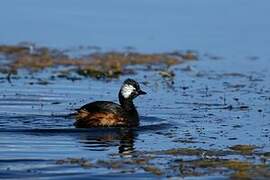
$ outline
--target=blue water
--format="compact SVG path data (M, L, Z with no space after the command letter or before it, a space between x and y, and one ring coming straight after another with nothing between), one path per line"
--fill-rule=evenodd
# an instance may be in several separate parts
M129 174L107 168L83 168L78 165L59 164L55 162L67 158L84 158L90 161L107 160L115 159L114 154L120 155L122 161L133 157L133 152L145 152L157 151L175 148L199 148L225 150L229 147L238 144L248 144L257 145L259 151L266 152L270 150L269 141L269 105L270 101L269 72L267 66L268 59L261 58L257 60L240 59L236 62L232 59L215 60L207 59L175 66L171 69L176 73L173 86L169 81L165 80L155 71L150 71L139 70L137 75L129 76L142 83L142 89L148 92L146 96L136 98L135 103L141 116L141 127L130 131L126 129L76 129L73 125L75 118L69 115L75 109L88 102L96 100L109 100L117 102L117 94L122 82L126 77L108 82L95 80L86 78L73 82L69 80L58 78L50 80L48 85L42 85L36 84L40 78L46 80L55 70L51 69L35 73L32 78L23 72L26 76L13 76L10 84L7 80L1 82L0 91L0 178L20 178L39 177L59 179L72 178L85 178L85 176L101 178L105 175L117 177L125 177ZM155 176L138 168L130 175L135 178L145 177L154 178ZM172 162L170 157L159 160L165 164ZM247 109L238 109L242 106L247 106ZM163 175L175 175L179 172L167 174ZM226 109L230 104L233 109ZM163 170L166 166L160 165Z
M193 49L202 52L210 52L218 55L235 56L254 56L258 55L269 56L270 36L270 21L267 20L270 15L269 9L270 3L268 0L255 1L239 0L222 0L218 1L214 0L205 0L201 1L193 0L173 0L169 1L159 0L149 0L145 1L141 0L132 1L120 0L109 1L99 0L93 0L89 1L85 0L56 0L58 1L50 0L45 1L39 0L2 0L0 8L0 19L1 23L0 34L0 44L12 44L24 41L28 41L47 46L66 48L84 45L98 46L105 50L120 49L130 46L135 48L140 51L156 52L165 51L170 51L176 49Z
M15 44L22 41L33 42L37 45L67 49L82 46L99 46L103 51L112 50L122 50L130 46L139 51L152 52L193 49L199 52L199 61L179 65L172 68L175 73L174 84L160 77L157 71L138 71L138 74L131 76L143 84L142 88L148 92L147 96L136 99L143 126L130 132L125 130L77 130L73 125L74 117L68 115L82 105L94 100L106 100L117 101L117 94L122 82L126 77L107 82L84 78L78 82L60 78L50 79L51 75L57 76L58 69L52 68L32 74L22 70L11 78L11 83L7 81L5 73L0 75L0 178L53 178L57 179L78 178L131 178L155 178L156 176L139 168L134 173L128 174L104 168L85 169L77 165L57 164L57 161L66 158L85 158L91 161L103 159L111 160L113 154L120 154L126 151L132 154L133 151L155 151L174 148L199 148L223 150L235 144L252 144L257 146L263 151L269 151L269 121L270 89L269 85L270 31L269 11L270 1L224 0L176 0L166 1L158 0L136 1L116 0L112 1L62 0L2 0L0 7L0 44ZM204 53L221 57L217 60L209 59ZM48 81L49 85L39 85L39 78ZM165 162L171 162L171 157L161 159ZM1 56L0 63L9 62ZM236 109L225 109L229 104ZM247 106L247 109L237 109L241 106Z

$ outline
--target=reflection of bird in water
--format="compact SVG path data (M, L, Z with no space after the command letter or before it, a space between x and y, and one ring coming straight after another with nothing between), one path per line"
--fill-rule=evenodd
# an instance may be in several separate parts
M131 129L121 129L115 128L111 129L105 128L107 129L102 128L104 129L95 129L97 130L92 132L82 133L80 136L80 142L82 146L92 151L103 151L108 148L110 148L114 146L119 146L117 151L121 154L126 155L132 153L134 149L134 138L138 135Z
M76 118L75 126L79 128L102 127L110 127L114 126L129 127L135 127L139 125L139 118L138 113L133 103L133 101L137 96L147 94L140 89L139 83L132 79L128 79L124 81L124 82L119 92L119 99L120 105L112 102L106 101L96 101L85 105L80 108L77 113Z
M130 128L127 134L126 132L122 137L120 141L119 148L119 153L122 154L129 154L133 152L135 150L134 145L134 133Z

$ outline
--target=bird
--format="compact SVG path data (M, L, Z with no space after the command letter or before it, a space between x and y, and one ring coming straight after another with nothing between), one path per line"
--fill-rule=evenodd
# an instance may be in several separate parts
M147 94L145 91L141 90L139 83L132 79L128 78L123 83L119 91L118 96L120 104L108 101L97 101L86 104L81 107L77 109L76 120L74 124L76 128L106 127L135 127L139 126L139 115L133 102L136 97Z

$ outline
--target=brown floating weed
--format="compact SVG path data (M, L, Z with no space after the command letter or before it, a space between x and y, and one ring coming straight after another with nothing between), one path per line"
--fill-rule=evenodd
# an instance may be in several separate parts
M197 54L190 51L183 53L178 52L170 53L159 53L149 54L133 52L117 52L95 53L90 54L87 56L76 58L71 57L66 54L65 53L55 49L41 48L36 47L33 49L18 45L16 46L0 46L0 53L7 57L6 58L10 60L6 68L1 68L10 73L18 72L16 70L23 68L36 71L42 69L50 67L59 66L69 66L73 67L73 71L77 72L80 75L93 77L98 78L116 78L123 74L129 73L133 72L126 69L127 65L151 65L155 64L160 65L162 64L168 67L177 64L181 63L186 60L193 60L198 59Z
M22 53L28 52L29 50L29 48L20 46L13 45L15 46L9 45L10 46L6 45L0 45L0 53L7 55L17 54Z
M234 151L238 152L242 154L252 154L253 152L256 148L256 146L252 145L233 145L235 146L231 146L230 149Z

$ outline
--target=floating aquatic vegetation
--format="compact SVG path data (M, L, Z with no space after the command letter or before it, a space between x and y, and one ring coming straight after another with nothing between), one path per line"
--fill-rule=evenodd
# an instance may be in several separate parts
M9 63L1 68L1 72L14 73L18 70L23 68L34 71L50 67L61 66L69 66L71 71L75 71L76 73L80 75L98 78L116 78L123 74L133 73L125 67L128 65L166 65L167 67L184 62L186 60L194 60L198 59L198 55L190 51L185 52L181 53L180 52L168 53L154 53L150 54L134 52L118 52L92 53L86 56L80 57L72 57L68 55L62 51L56 49L52 49L40 47L33 46L29 47L18 45L11 46L3 45L0 48L0 54L3 54L8 60L9 58ZM167 75L161 72L161 76L173 76L172 72Z
M83 158L69 158L57 161L56 164L76 164L84 168L104 168L117 170L123 173L128 173L140 169L144 171L158 176L188 177L211 175L228 176L235 179L252 177L257 178L270 178L270 165L262 161L252 162L247 156L252 155L257 158L262 154L267 154L265 153L259 153L252 150L257 147L250 145L236 145L233 149L249 150L251 154L247 154L239 151L231 150L211 150L196 148L178 148L156 151L135 151L128 154L128 156L123 156L123 154L112 154L112 159L108 160L88 161ZM91 166L84 166L85 162L87 164L91 164ZM235 158L231 158L232 154Z
M17 45L0 45L0 53L2 54L9 55L21 53L28 52L29 50L29 48Z
M179 164L179 169L181 176L200 176L212 174L217 174L217 173L230 176L231 178L242 179L250 179L251 177L255 178L263 178L270 177L269 166L265 164L253 164L249 162L245 161L234 160L222 159L197 159L199 160L185 161L180 161Z
M235 145L229 148L232 150L243 154L252 154L253 152L256 148L257 147L253 145L249 145L250 144L246 145Z

